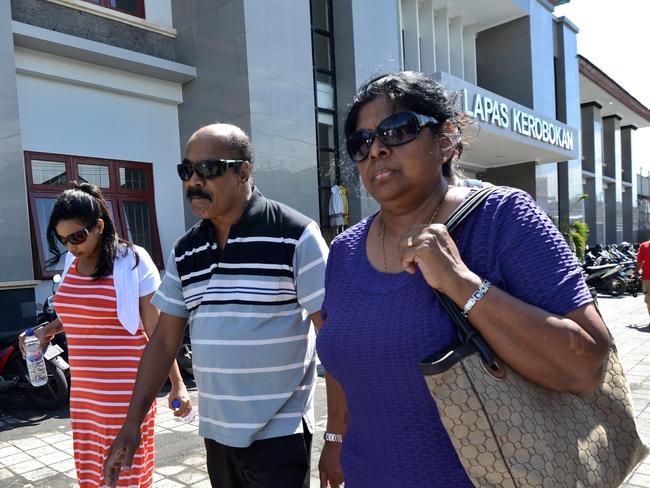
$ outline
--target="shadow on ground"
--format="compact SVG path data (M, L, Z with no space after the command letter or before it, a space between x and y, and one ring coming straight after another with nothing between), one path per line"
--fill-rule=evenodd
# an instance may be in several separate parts
M641 332L646 332L650 333L650 325L646 324L631 324L627 326L628 328L637 330Z
M11 417L11 423L0 425L0 432L11 430L22 427L37 426L43 422L52 419L70 419L69 402L56 409L50 410L45 410L39 407L33 407L30 403L30 398L25 395L18 389L12 389L2 393L2 403L0 407L0 421L5 417ZM182 375L188 390L194 389L196 385L193 378L188 375ZM169 380L162 387L158 397L164 397L169 393L170 387Z

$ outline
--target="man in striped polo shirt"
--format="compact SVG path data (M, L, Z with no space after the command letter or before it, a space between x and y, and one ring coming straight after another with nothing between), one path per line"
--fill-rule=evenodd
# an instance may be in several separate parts
M324 296L324 274L328 250L316 223L289 207L265 198L253 185L250 140L240 128L226 124L215 124L200 129L188 140L185 161L177 167L194 214L203 219L178 239L168 260L163 281L152 301L162 312L156 330L142 357L127 419L110 452L105 467L107 478L116 476L120 465L128 466L139 435L139 425L160 387L181 343L185 327L189 322L193 356L193 368L199 394L200 433L205 439L208 469L212 485L222 487L308 487L315 378L315 355L313 322L321 326L320 309Z

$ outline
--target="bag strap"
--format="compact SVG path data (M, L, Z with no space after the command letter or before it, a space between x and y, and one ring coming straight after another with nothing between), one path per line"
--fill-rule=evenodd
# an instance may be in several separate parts
M442 306L449 315L455 325L458 336L462 345L463 354L454 354L455 347L434 356L438 358L437 366L425 370L425 363L431 367L428 357L420 366L426 374L437 374L447 369L468 354L477 350L487 366L496 371L499 366L491 349L479 333L460 312L460 308L446 295L436 290L435 293ZM498 186L491 186L480 189L468 197L450 216L445 224L450 234L458 228L471 214L475 210L480 207L490 194L497 190Z
M465 199L452 213L448 218L445 224L450 234L461 224L467 219L474 210L482 205L489 195L499 188L498 186L488 186L480 189Z

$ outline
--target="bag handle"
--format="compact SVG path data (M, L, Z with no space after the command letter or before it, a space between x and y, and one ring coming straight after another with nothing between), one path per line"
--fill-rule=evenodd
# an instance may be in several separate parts
M455 346L429 356L420 363L421 372L426 375L433 375L442 373L464 358L478 351L485 365L496 374L501 368L489 346L478 332L461 313L459 308L451 299L441 292L434 290L436 296L454 323L460 342L460 346ZM481 206L488 196L496 190L498 186L491 186L480 189L466 199L461 204L450 216L445 224L450 234L458 228L471 214L474 210Z
M465 199L452 213L448 218L445 224L450 234L456 230L459 225L463 223L475 209L481 206L488 196L499 188L498 186L488 186L480 189Z

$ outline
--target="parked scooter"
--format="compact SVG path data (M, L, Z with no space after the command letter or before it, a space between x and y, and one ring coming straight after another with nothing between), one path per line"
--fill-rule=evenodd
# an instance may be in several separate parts
M52 295L48 296L43 305L42 310L37 313L37 322L40 326L54 321L57 317L53 302L54 298L54 286L60 282L61 277L58 273L53 278ZM67 340L64 332L60 332L51 340L51 344L59 346L62 350L61 356L67 363L68 359L68 349Z
M627 288L626 286L626 291L634 297L638 296L638 294L642 293L642 282L641 277L634 272L635 266L635 262L629 262L628 264L624 265L624 269L622 271L625 277Z
M626 242L622 242L618 244L612 244L604 246L598 244L590 248L585 255L585 260L583 267L587 283L595 287L598 291L616 296L627 292L636 297L642 290L642 283L640 277L635 274L636 253L632 245Z
M617 249L619 256L623 262L627 263L624 271L627 281L627 292L635 297L642 292L642 281L640 276L634 272L636 265L636 252L631 244L625 241L618 244Z
M627 278L624 273L625 265L612 263L603 265L589 266L584 267L585 281L589 287L594 287L597 291L614 296L618 296L626 292L627 288Z
M181 372L184 372L189 375L193 375L192 360L192 356L191 343L189 333L189 324L185 330L182 344L177 355L177 363Z
M23 330L7 332L0 335L0 393L14 388L20 389L34 405L47 409L53 409L59 407L67 400L69 392L69 366L67 362L67 344L64 337L55 336L56 340L49 344L44 354L48 380L44 386L34 387L30 382L26 362L22 355L19 346L18 335ZM51 303L53 297L49 297L44 306L44 310L39 316L39 325L42 321L46 323L55 319L56 315ZM60 276L56 274L53 286L60 281ZM61 356L65 353L66 359Z
M10 337L7 332L0 336L0 393L15 388L20 389L31 401L34 405L48 409L53 409L59 407L67 400L69 391L69 384L67 376L68 364L61 356L62 348L55 344L49 344L44 354L48 380L44 386L34 387L30 382L26 364L19 347L16 331L12 331Z

